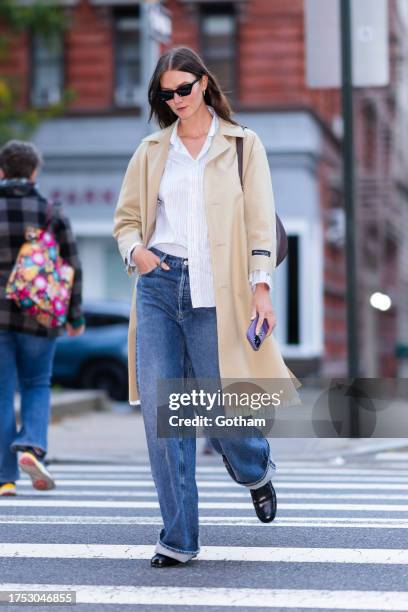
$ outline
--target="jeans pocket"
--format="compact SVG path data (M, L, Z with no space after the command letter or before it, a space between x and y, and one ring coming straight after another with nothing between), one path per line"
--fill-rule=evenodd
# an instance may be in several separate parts
M150 276L154 274L158 271L162 269L161 266L161 265L165 260L168 254L166 253L164 253L161 257L160 255L160 260L159 265L157 265L151 270L145 273L140 274L140 276L147 277L145 276Z
M145 277L150 276L156 272L159 268L159 266L155 266L153 269L147 272L143 273L139 273L140 278L141 277Z

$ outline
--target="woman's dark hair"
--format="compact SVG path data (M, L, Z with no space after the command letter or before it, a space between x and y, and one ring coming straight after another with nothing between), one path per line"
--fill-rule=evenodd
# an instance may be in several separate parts
M205 103L213 107L218 116L235 125L239 124L230 117L233 111L216 78L208 69L198 54L188 47L176 47L169 50L160 57L150 81L148 91L148 99L150 107L149 123L153 115L161 128L164 128L172 124L178 118L166 102L162 102L157 98L157 93L161 88L160 79L164 72L168 70L174 70L187 72L199 77L207 74L208 82L204 97Z

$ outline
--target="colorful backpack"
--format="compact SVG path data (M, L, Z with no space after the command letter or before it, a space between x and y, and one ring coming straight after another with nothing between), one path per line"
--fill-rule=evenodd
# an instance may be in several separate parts
M59 252L59 246L53 233L49 228L50 220L51 203L47 204L47 220L45 228L27 227L25 233L26 241L21 247L6 286L6 297L15 301L17 305L40 324L48 328L53 328L65 325L67 318L74 277L75 269L61 258Z

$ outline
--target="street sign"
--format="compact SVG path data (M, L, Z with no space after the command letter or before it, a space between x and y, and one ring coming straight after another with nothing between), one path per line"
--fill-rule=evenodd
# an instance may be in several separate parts
M172 28L171 16L170 11L165 8L158 2L155 2L147 5L148 13L149 35L157 42L167 44L171 42Z
M353 87L381 87L389 84L388 11L388 0L351 0L351 7L353 60ZM310 88L341 88L341 45L340 0L305 0L306 73L306 82Z

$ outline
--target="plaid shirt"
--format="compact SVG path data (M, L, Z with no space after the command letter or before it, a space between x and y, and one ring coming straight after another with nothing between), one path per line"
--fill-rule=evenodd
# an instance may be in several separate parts
M47 201L37 190L36 185L26 179L5 179L0 181L0 330L21 332L41 336L53 337L61 335L66 331L64 327L49 329L39 324L36 320L25 313L11 300L5 298L5 289L8 279L17 257L20 248L25 241L25 227L30 226L42 228L46 224ZM52 208L50 229L54 234L59 245L61 257L67 261L75 270L73 289L67 318L70 323L77 327L83 322L82 307L82 272L76 244L68 218L64 215L60 205L54 204Z

